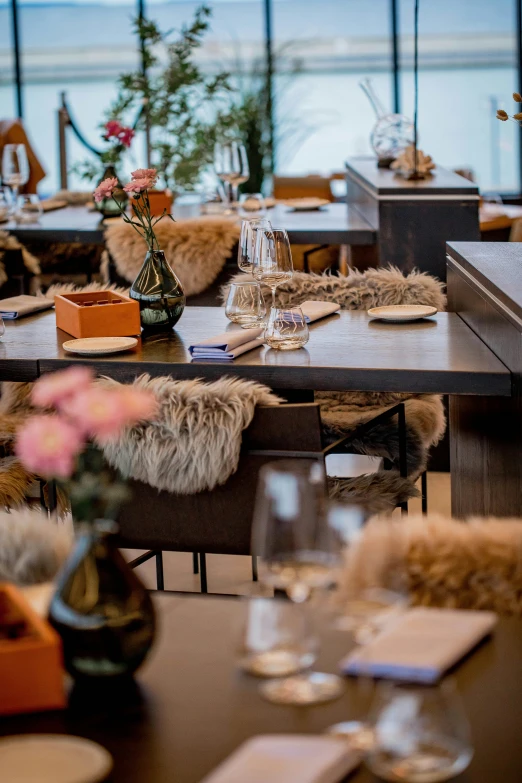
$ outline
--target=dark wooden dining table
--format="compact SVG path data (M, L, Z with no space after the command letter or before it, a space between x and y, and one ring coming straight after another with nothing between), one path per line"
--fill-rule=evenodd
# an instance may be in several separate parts
M274 226L286 229L293 244L342 245L373 245L376 240L376 232L364 217L344 203L332 203L316 211L296 212L282 204L278 204L268 211L268 216ZM43 214L38 224L28 225L19 225L12 221L1 225L1 228L10 232L23 242L34 240L53 242L74 242L86 244L104 244L104 227L98 212L90 210L86 207L79 207L67 207ZM200 216L201 211L200 204L182 204L174 208L174 218L181 219Z
M242 673L237 666L237 645L245 601L210 597L181 596L166 593L155 598L159 622L159 638L147 662L137 676L136 687L118 690L85 688L72 690L68 709L61 712L0 718L0 735L32 733L63 733L87 737L106 747L115 759L111 783L197 783L244 741L255 735L277 733L318 734L339 721L366 718L372 689L347 678L345 694L338 700L322 706L303 708L276 706L264 701L257 691L259 680ZM469 768L456 779L462 783L519 783L522 778L522 746L520 742L520 722L522 715L522 679L519 674L522 657L522 622L518 619L501 619L491 638L461 662L452 673L470 723L474 755ZM335 672L339 661L351 648L349 633L325 629L321 634L321 650L316 669ZM376 778L362 765L349 778L354 783L369 783Z

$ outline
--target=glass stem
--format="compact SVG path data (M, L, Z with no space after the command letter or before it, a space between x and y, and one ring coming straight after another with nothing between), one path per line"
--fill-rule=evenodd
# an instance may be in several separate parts
M272 297L272 306L271 304L272 309L274 309L276 305L275 296L276 291L276 287L272 287L271 289Z
M12 212L14 215L17 211L17 205L19 193L19 186L12 186L12 195L13 197Z

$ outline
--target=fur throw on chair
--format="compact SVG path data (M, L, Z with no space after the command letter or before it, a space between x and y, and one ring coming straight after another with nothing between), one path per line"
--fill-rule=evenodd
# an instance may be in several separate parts
M341 602L367 588L384 586L387 581L387 574L405 566L411 601L415 605L496 611L503 615L522 615L522 519L471 518L464 522L431 515L404 518L400 520L374 519L367 525L361 538L346 554L346 562L340 594Z
M71 522L58 522L49 518L46 512L39 510L21 509L8 512L0 510L0 581L9 581L21 586L43 583L53 579L71 550L73 542L73 532Z
M204 383L199 380L175 381L167 377L152 378L144 374L134 382L137 386L151 390L158 400L160 413L157 419L126 431L117 441L103 447L106 459L125 476L144 482L159 489L179 494L190 494L213 488L224 483L238 468L243 431L251 423L257 405L274 405L281 402L267 387L242 379L224 378L212 383ZM114 385L118 382L103 378L103 384Z
M40 273L40 264L38 259L23 245L19 242L17 238L7 233L6 231L0 230L0 286L7 282L8 278L4 263L4 259L6 252L14 250L20 250L25 268L33 275L37 277Z
M160 220L155 229L160 247L164 250L166 258L181 281L186 296L198 294L207 289L215 280L225 264L239 238L240 228L235 219L206 216L187 220L173 222L167 219ZM132 284L142 266L147 250L145 242L130 225L120 220L109 222L105 231L106 247L115 264L118 275ZM102 274L107 278L108 257L106 252L102 264Z
M357 506L363 511L366 518L377 514L390 515L399 504L408 502L411 498L416 497L420 494L413 481L409 478L402 478L396 470L381 470L374 473L351 478L328 477L328 493L331 500Z

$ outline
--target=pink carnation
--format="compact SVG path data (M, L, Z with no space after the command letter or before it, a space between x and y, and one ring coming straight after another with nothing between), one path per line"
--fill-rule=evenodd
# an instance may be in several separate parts
M101 442L109 440L119 434L124 425L125 417L118 394L114 391L101 388L92 387L79 393L68 400L63 406L63 411L80 429L86 436L95 437Z
M130 147L135 134L133 129L125 127L121 129L119 135L118 133L118 138L123 145L128 148Z
M105 125L105 138L108 139L114 137L118 137L120 133L124 130L119 121L115 120L109 120Z
M112 196L113 192L118 185L118 180L114 177L108 178L102 181L95 190L93 194L95 202L102 202L105 198L109 198Z
M59 407L62 402L84 389L88 388L94 377L94 373L90 368L82 366L77 366L68 368L68 369L45 375L36 382L31 393L31 401L36 406L45 408L50 407Z
M154 183L152 179L144 177L140 179L134 180L126 184L123 188L125 192L130 193L138 194L144 191L153 187Z
M45 478L54 478L65 479L71 476L75 467L75 459L84 446L84 441L80 433L70 424L57 415L47 416L42 415L31 417L19 431L16 438L15 452L23 464L28 470Z
M125 426L133 425L141 421L150 420L156 414L158 406L155 396L151 392L132 386L123 386L115 391L118 395L122 420Z
M149 169L138 169L132 172L131 171L131 176L132 180L140 180L145 178L152 180L154 185L157 178L157 171L154 167Z

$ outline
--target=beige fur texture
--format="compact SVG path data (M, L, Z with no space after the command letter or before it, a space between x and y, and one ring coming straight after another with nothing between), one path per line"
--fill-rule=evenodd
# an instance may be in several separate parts
M128 295L129 290L112 284L98 283L94 282L83 286L78 286L72 283L56 284L50 286L43 296L53 300L56 295L84 292L85 293L110 290L122 294Z
M469 609L492 610L504 615L522 615L522 519L471 518L463 522L435 515L425 517L413 516L399 520L374 519L366 527L360 540L346 552L346 562L340 594L341 601L360 593L361 589L384 586L389 583L390 575L401 572L405 575L412 603L416 605Z
M198 294L207 289L214 281L223 268L226 261L239 238L240 227L235 219L207 216L174 222L164 217L156 226L156 233L160 247L164 250L166 258L181 282L186 296ZM132 285L142 265L147 251L145 242L130 225L119 220L107 224L105 235L107 249L115 263L118 274ZM102 272L107 268L107 257L105 257Z
M5 252L9 250L21 250L24 264L28 271L35 276L39 275L41 271L38 259L21 244L16 237L12 236L5 231L0 230L0 286L7 282L7 276L3 261Z
M281 402L267 387L242 379L224 378L212 383L204 383L200 380L174 381L167 377L152 378L144 374L134 382L137 387L152 390L159 404L159 414L156 420L128 430L115 442L103 448L106 459L125 476L142 481L156 488L179 494L189 494L211 489L224 483L238 468L243 430L251 423L257 405L273 405ZM115 385L116 381L104 379L104 383L110 386Z
M72 548L73 542L73 531L71 522L58 522L48 517L47 513L40 510L21 509L8 512L0 510L0 581L9 581L21 586L43 583L52 580L56 575Z

